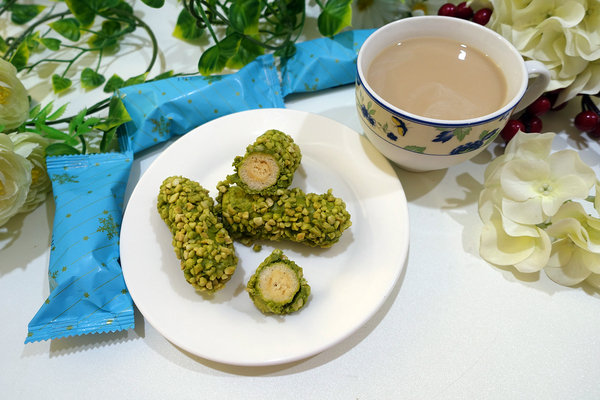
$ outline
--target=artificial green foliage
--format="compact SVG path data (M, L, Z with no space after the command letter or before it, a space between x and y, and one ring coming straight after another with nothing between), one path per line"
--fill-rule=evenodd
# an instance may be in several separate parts
M213 46L204 51L198 62L198 69L201 74L208 75L221 72L225 68L239 68L266 51L273 52L276 56L289 57L295 53L295 44L303 29L306 17L306 2L297 0L238 0L234 1L204 0L183 0L183 5L191 17L195 19L197 28L209 32L214 42ZM325 36L332 36L351 24L351 0L328 0L327 2L315 0L321 11L318 20L319 32ZM178 38L182 28L176 31ZM187 27L191 22L185 22Z
M351 25L352 12L351 5L353 0L329 0L325 6L323 11L318 18L318 27L320 32L325 36L332 36L340 32L345 27Z
M105 81L105 77L92 69L88 67L82 71L81 76L81 84L84 89L92 89L102 85Z
M204 31L196 24L196 20L194 18L189 12L188 10L184 8L180 12L173 32L173 36L179 39L186 40L192 40L199 39L202 35Z
M77 84L86 90L102 90L110 96L82 109L77 114L64 116L67 110L66 103L55 110L53 101L46 105L36 104L33 99L28 120L16 129L20 132L33 132L52 140L46 154L53 155L86 153L89 149L86 138L101 134L100 151L110 151L116 149L116 132L122 124L131 119L116 92L120 88L189 73L174 73L171 69L152 78L148 76L158 57L158 42L152 28L140 16L136 15L128 0L62 0L51 6L35 1L0 0L0 19L23 27L14 37L0 37L0 57L10 62L24 75L43 65L52 64L53 73L49 80L56 95L64 94ZM172 35L180 39L194 41L209 33L211 44L199 52L197 71L205 75L215 75L226 69L239 69L267 51L284 58L294 55L296 42L301 35L305 23L307 1L301 0L181 0L181 9ZM109 78L102 74L105 56L116 53L123 39L142 29L152 45L152 55L147 65L134 76L121 76L114 74ZM322 36L331 36L350 24L350 0L314 0L321 11L318 24ZM164 5L165 0L141 0L146 5L157 10ZM108 115L100 116L98 112L108 109ZM90 58L95 56L97 61L89 63ZM80 60L87 60L85 65L80 64Z
M79 40L81 36L80 28L80 24L77 19L73 18L64 18L51 23L49 25L54 31L65 38L71 41L75 42Z
M68 78L61 76L57 74L53 74L52 79L52 85L54 92L55 93L59 93L63 92L72 86L72 81Z
M26 23L30 21L46 8L45 6L39 5L30 4L26 5L18 4L12 4L9 9L11 13L11 21L17 25L21 25Z

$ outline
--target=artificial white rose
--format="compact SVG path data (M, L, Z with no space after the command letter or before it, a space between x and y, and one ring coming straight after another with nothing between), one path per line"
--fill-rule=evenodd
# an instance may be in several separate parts
M20 155L30 161L33 167L31 171L31 183L26 201L18 212L28 212L34 209L46 199L47 195L51 188L51 182L47 174L45 157L46 157L45 148L50 144L49 140L38 134L27 132L22 133L12 133L8 135L11 139L14 145L14 152Z
M21 125L27 118L29 113L29 101L26 89L16 75L17 71L13 65L0 57L0 127L3 126L5 131L9 131L14 129Z
M20 211L21 207L25 204L31 183L31 173L33 166L26 158L14 152L13 143L7 134L0 133L0 226L4 225L9 219Z
M600 92L600 2L592 0L477 0L470 3L474 8L489 7L493 9L490 21L486 26L496 31L509 40L526 59L532 59L543 63L549 70L552 78L548 90L565 88L557 100L558 104L568 100L580 93L593 94Z

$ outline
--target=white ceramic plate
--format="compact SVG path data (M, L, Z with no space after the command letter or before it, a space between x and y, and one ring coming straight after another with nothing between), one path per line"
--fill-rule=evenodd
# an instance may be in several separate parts
M380 307L389 295L404 267L409 241L409 226L406 199L398 178L388 161L361 135L342 124L318 115L286 109L265 109L241 112L216 119L193 130L169 146L150 166L138 182L128 202L121 229L121 261L125 280L134 302L147 321L169 341L192 354L221 363L254 366L286 363L316 354L340 342L361 327ZM309 192L323 193L332 187L334 195L345 200L353 225L344 232L340 241L328 249L318 249L295 243L283 242L262 242L262 250L258 252L239 243L234 244L239 263L236 272L226 287L211 297L199 294L185 280L172 248L170 232L156 211L156 199L162 180L173 175L182 175L198 182L215 196L217 183L233 171L231 164L236 155L243 155L247 146L268 129L279 129L291 135L300 147L303 155L301 166L296 172L293 185ZM258 265L276 246L303 268L305 277L312 289L308 304L297 313L285 316L264 315L256 309L244 289L246 283Z

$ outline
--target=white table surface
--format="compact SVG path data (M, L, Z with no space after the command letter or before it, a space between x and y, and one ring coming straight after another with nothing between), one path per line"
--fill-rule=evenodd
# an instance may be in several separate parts
M478 256L480 225L476 203L483 180L483 171L491 159L504 151L500 138L474 160L439 172L413 173L395 169L407 196L410 221L410 250L402 274L388 300L372 319L341 343L313 357L285 365L252 368L223 365L192 356L169 343L136 312L136 329L112 334L91 335L24 344L28 324L49 293L47 272L54 206L50 199L31 213L14 217L0 233L0 320L4 321L0 333L0 399L106 399L110 398L161 399L579 399L600 399L600 293L587 285L569 288L556 285L543 273L527 275L489 265ZM352 85L307 95L297 95L286 98L287 108L313 112L336 120L360 132ZM578 148L582 157L600 176L600 145L579 133L571 124L579 106L574 101L565 110L544 116L545 130L559 132L554 148ZM129 196L137 179L166 145L161 145L136 157L127 191ZM177 48L163 46L162 61L185 48L192 60L185 70L193 70L197 57L189 47L179 44ZM169 42L170 26L160 38ZM393 235L395 227L383 227Z

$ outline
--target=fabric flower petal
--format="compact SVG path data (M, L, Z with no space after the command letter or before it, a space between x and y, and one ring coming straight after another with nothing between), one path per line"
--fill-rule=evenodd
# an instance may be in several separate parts
M550 241L546 233L542 230L538 229L538 237L523 236L521 237L515 237L507 235L503 227L500 214L497 210L490 219L484 226L482 230L480 242L480 255L487 261L493 264L506 266L513 265L521 272L535 272L541 270L545 265L550 253L551 246Z
M572 286L582 282L590 276L591 272L588 268L588 262L593 260L586 259L585 251L580 251L569 239L563 239L554 242L549 260L544 270L549 278L559 284L567 286ZM597 261L600 262L600 256Z

